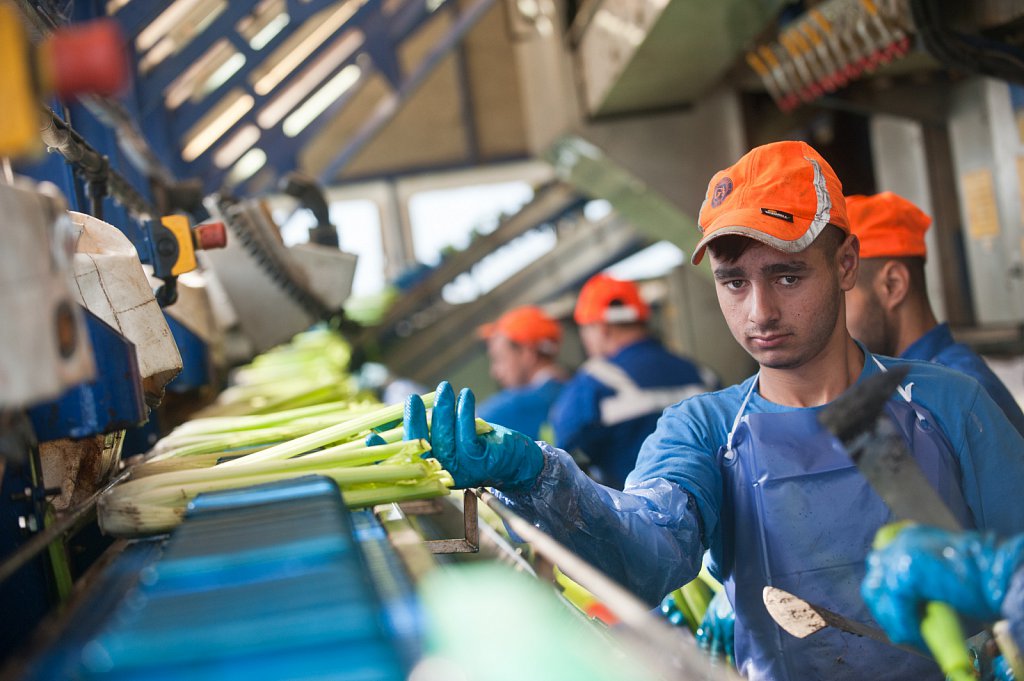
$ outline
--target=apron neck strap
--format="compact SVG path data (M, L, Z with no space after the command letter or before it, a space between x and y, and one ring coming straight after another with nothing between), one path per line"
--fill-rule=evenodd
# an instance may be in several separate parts
M755 375L750 388L744 397L727 438L727 451L732 451L732 445L734 434L736 431L752 396L756 390L759 384L760 373Z
M913 383L911 382L905 386L901 385L897 385L897 392L903 400L913 407L912 394ZM871 353L871 358L879 369L884 373L887 373L887 368ZM917 416L918 420L924 420L923 415L915 408L914 410Z
M752 396L757 389L759 384L760 373L755 375L750 388L744 397L727 438L727 451L732 451L733 438ZM903 400L913 407L915 406L911 398L911 394L913 383L909 383L905 386L901 385L897 387L897 392ZM867 353L881 372L885 373L889 370L871 353ZM918 419L923 421L925 416L915 407L914 411Z

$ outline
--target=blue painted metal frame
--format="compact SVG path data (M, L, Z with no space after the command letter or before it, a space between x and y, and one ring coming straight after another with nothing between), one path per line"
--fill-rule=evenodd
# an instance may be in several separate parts
M455 25L441 42L430 51L414 71L403 79L396 92L379 103L370 117L337 153L318 179L325 184L334 184L341 169L348 164L400 109L401 105L426 78L482 14L478 9L485 5L488 10L495 0L479 0L474 7L460 15ZM298 135L288 138L280 125L265 133L262 148L267 147L268 163L280 173L298 166L295 157L296 153L318 134L355 95L358 90L354 89L333 103L313 122ZM387 29L393 31L409 31L403 35L392 34L391 39L397 41L405 39L421 25L407 16L407 22ZM354 60L350 59L340 66L339 71ZM418 15L421 22L428 15ZM367 82L365 75L360 83ZM411 4L420 4L415 0ZM288 151L279 152L282 148Z
M69 437L76 438L133 427L145 421L147 413L134 345L88 310L83 310L96 361L97 378L90 382L70 389L55 401L33 407L28 414L39 440L46 441Z
M455 46L459 44L467 32L491 9L496 0L477 0L473 5L459 13L458 17L443 39L428 52L413 73L405 79L395 94L394 101L385 100L378 105L371 116L319 174L320 181L326 184L333 184L341 170L359 154L363 149L397 113L403 101L411 96Z
M296 168L298 152L315 137L354 96L370 70L386 79L395 93L379 105L372 116L332 160L323 178L333 181L340 168L349 162L397 111L401 103L418 86L484 12L493 5L494 0L482 0L457 15L453 28L410 74L403 73L398 55L402 44L438 12L445 3L431 9L424 0L405 0L392 14L384 15L382 0L367 0L349 19L295 67L272 92L260 96L249 82L254 69L315 15L337 2L286 0L289 23L260 50L255 50L235 31L238 22L252 10L255 3L232 2L180 52L166 59L140 80L137 92L138 106L150 137L152 128L161 128L164 136L176 140L180 151L185 135L215 107L226 93L238 88L253 98L254 106L193 162L185 162L179 155L170 162L180 175L201 177L208 192L219 188L231 170L217 167L212 159L219 146L245 125L254 125L261 109L333 45L347 31L357 28L365 34L364 46L338 66L328 79L356 61L365 71L360 83L326 109L320 116L297 135L288 137L283 130L284 117L269 129L260 128L261 136L256 145L267 154L267 167L277 176ZM187 101L172 111L166 110L164 94L171 83L221 39L228 39L245 58L246 64L198 102ZM144 17L156 18L137 7L143 0L134 0L114 16L133 37L142 30ZM297 109L317 92L316 87L292 108Z
M196 37L178 53L160 63L142 78L140 92L148 110L163 106L163 93L177 78L204 55L207 50L220 40L226 38L246 59L247 68L241 69L214 91L206 95L198 105L185 103L175 113L175 117L181 117L184 122L177 124L177 128L185 130L217 103L218 96L242 84L251 95L257 96L246 83L257 55L267 56L277 48L305 22L325 7L324 3L304 3L288 2L289 24L276 35L259 51L253 49L235 30L235 24L248 14L251 7L243 3L232 3ZM184 116L180 115L181 110L189 113Z
M200 388L212 382L209 348L199 337L183 325L175 318L165 313L164 315L182 359L182 371L165 387L168 392L181 393Z
M146 199L152 201L149 179L143 176L126 158L117 141L116 134L107 126L100 122L86 107L72 103L68 108L69 115L67 121L78 132L96 149L107 157L112 167L117 169ZM151 263L153 259L153 247L148 228L148 221L141 220L132 215L109 196L103 200L103 220L116 227L126 235L135 247L142 262ZM76 199L74 210L91 214L91 208L87 203L83 205ZM84 182L76 175L73 180L84 188Z
M118 144L114 132L97 119L83 106L72 104L64 108L54 103L52 110L63 120L70 123L92 146L107 157L111 165L135 187L147 199L152 200L148 179L142 176L127 159ZM54 182L67 199L69 209L85 213L91 213L82 178L57 153L49 153L41 158L16 161L13 166L17 173L42 181ZM132 242L143 262L152 262L152 244L147 227L149 223L132 215L109 196L103 200L104 220L121 230Z
M236 23L250 12L254 3L232 3L180 52L164 61L141 79L138 91L139 107L149 128L155 125L170 133L180 151L183 138L190 128L218 104L220 96L238 86L255 99L256 104L250 112L220 138L224 141L245 124L254 123L257 111L275 94L257 95L249 81L250 74L259 64L258 56L268 56L308 20L333 3L323 1L306 3L295 0L288 0L286 6L290 19L288 24L259 51L253 50L235 31ZM226 36L246 58L246 65L197 103L186 102L172 112L165 109L164 92L172 82L215 43ZM186 163L177 152L172 162L181 175L203 177L207 191L217 190L227 172L218 168L212 163L214 145L194 162ZM284 87L305 66L329 48L334 38L358 23L373 9L378 9L381 0L369 0L353 17L301 63L280 86ZM286 148L296 146L285 138L282 145ZM136 0L127 5L122 12L143 1ZM121 11L114 17L121 22Z
M171 3L134 1L130 2L117 13L116 17L126 36L133 43L140 33L158 17Z
M0 663L16 653L24 650L32 632L57 600L52 587L52 573L46 552L34 557L6 580L0 583L0 611L5 615L0 620ZM34 517L37 527L43 527L44 515L41 500L33 495L25 495L24 490L34 488L35 484L27 462L23 466L9 463L0 479L0 530L0 558L9 556L32 537L32 533L19 527L19 518Z

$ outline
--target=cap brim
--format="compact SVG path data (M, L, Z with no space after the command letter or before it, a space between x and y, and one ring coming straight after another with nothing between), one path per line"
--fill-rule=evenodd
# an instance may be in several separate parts
M794 216L792 223L762 214L759 209L742 209L720 216L705 233L704 237L697 243L690 261L695 266L701 262L708 244L715 239L725 236L741 236L753 239L782 252L795 253L805 250L817 238L824 226L812 233L813 219ZM741 220L743 224L735 224Z
M487 323L479 326L477 330L477 336L482 339L488 339L494 336L497 332L497 325L496 321L491 323Z

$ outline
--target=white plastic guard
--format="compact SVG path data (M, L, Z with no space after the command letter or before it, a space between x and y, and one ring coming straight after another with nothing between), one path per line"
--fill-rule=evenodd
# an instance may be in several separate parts
M136 250L126 236L114 226L85 214L69 211L70 218L79 232L73 263L80 303L135 344L141 376L148 396L159 395L164 385L180 372L182 364L179 352L144 272Z
M48 182L39 184L19 178L14 185L0 184L0 209L2 232L0 252L0 408L21 408L56 398L69 387L91 380L95 374L93 355L80 307L75 302L70 265L73 246L73 229L67 218L65 201L57 188Z

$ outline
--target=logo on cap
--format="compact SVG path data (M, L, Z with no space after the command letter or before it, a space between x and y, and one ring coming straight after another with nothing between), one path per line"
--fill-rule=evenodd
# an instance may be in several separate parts
M729 196L733 189L733 182L729 177L725 177L715 185L712 194L711 205L714 209L721 205L724 200Z
M762 208L760 210L762 214L768 216L792 223L794 222L794 218L793 214L784 211L768 208Z

